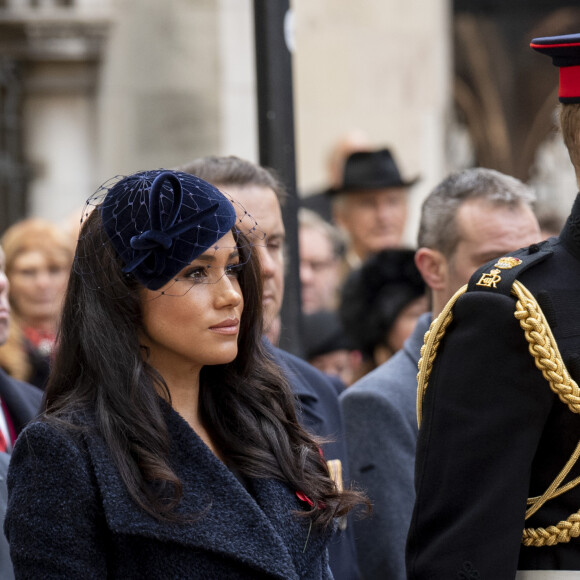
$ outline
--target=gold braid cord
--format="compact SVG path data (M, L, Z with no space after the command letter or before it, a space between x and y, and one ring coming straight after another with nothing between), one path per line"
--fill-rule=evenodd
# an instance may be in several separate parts
M529 345L529 352L534 357L536 366L541 370L544 377L549 383L550 387L569 408L573 413L580 413L580 389L576 383L570 376L565 366L550 328L535 298L517 279L513 284L512 292L517 298L515 316L519 321Z
M533 357L536 365L548 382L551 389L572 412L580 414L580 387L571 377L565 366L553 335L537 301L524 285L516 280L511 291L517 298L514 316L518 320L527 340L529 352ZM420 427L422 415L422 403L439 345L452 318L452 309L456 301L467 290L465 285L453 296L439 316L434 320L425 336L418 367L417 419ZM580 537L580 510L557 524L543 528L527 528L523 530L522 543L526 546L540 547L569 542L571 538ZM547 501L564 493L580 483L580 477L560 487L562 482L580 457L580 442L564 468L543 495L528 499L528 509L525 516L526 520L539 510Z
M515 315L524 331L530 353L534 358L536 365L548 382L552 390L573 413L580 413L580 387L571 377L565 366L553 335L539 305L531 293L520 282L515 281L511 291L517 298ZM525 528L523 534L522 541L525 546L549 546L568 541L572 538L580 536L580 510L565 520L546 528ZM532 515L547 501L574 487L580 482L580 477L570 482L566 486L558 487L580 457L580 442L571 458L543 496L528 499L530 507L526 513L526 519Z
M448 326L453 318L452 309L457 299L468 289L466 284L453 295L437 318L433 320L429 328L424 337L424 343L421 348L418 366L419 371L417 377L418 384L417 397L417 418L418 426L421 427L423 400L439 345L443 337Z

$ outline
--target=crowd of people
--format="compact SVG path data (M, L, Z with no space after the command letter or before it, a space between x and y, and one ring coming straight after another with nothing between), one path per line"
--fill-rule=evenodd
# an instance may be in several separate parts
M35 217L12 225L0 241L0 515L5 518L0 539L0 578L255 578L348 580L563 578L561 571L580 571L577 491L580 396L577 339L579 334L580 204L577 200L565 226L537 220L534 192L518 179L481 166L451 173L432 189L422 204L416 248L404 246L408 201L417 179L402 176L392 150L362 141L333 163L334 177L328 189L304 201L297 217L304 359L279 349L285 271L284 186L270 169L231 155L200 157L176 168L138 172L106 183L88 199L75 243L60 227ZM562 132L580 182L580 35L535 40L532 48L550 55L561 68Z

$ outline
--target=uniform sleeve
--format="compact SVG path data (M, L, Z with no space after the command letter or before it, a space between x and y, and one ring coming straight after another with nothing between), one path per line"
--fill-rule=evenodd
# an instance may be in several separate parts
M413 481L416 432L410 427L402 409L398 409L385 397L376 392L359 389L355 386L350 388L341 399L345 421L347 445L352 478L367 494L373 505L372 516L355 522L355 539L359 566L364 578L401 578L405 576L405 544L414 501Z
M532 463L544 425L555 398L529 353L524 334L514 316L514 301L511 297L473 291L461 297L454 308L454 318L440 347L425 395L423 420L419 434L415 472L416 501L407 547L407 571L409 579L469 577L512 579L516 575Z
M17 579L32 578L54 579L93 578L106 578L106 569L103 540L99 537L103 529L102 516L98 506L96 487L89 470L87 458L72 437L43 423L34 423L20 435L12 455L8 477L8 509L4 528L10 544L10 551Z

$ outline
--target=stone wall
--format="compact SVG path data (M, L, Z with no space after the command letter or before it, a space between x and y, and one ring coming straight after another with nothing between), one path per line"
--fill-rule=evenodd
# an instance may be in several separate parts
M9 23L16 16L32 30L39 29L62 51L58 58L43 58L43 49L27 54L28 87L24 102L25 156L31 166L28 213L59 220L68 215L106 178L145 168L174 166L204 153L234 154L257 161L257 140L252 0L72 0L67 6L46 0L33 12L27 0L19 0L0 12L0 20ZM373 146L392 146L405 175L423 177L412 198L417 207L425 190L441 178L445 168L444 126L449 104L449 0L372 0L362 3L339 0L293 0L293 19L295 106L298 185L303 195L325 185L325 159L338 136L354 128L365 132ZM64 36L57 25L63 18L86 34ZM96 44L91 19L103 28ZM85 57L77 48L84 43L94 51Z

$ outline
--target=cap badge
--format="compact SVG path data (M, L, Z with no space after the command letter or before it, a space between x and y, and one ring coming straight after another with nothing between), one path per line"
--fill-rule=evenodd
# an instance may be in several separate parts
M501 257L494 265L494 266L503 270L510 269L519 265L523 262L521 259L513 257Z
M496 269L492 269L490 273L483 273L480 279L475 285L491 288L497 288L497 283L501 281L500 270Z

